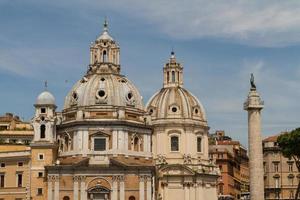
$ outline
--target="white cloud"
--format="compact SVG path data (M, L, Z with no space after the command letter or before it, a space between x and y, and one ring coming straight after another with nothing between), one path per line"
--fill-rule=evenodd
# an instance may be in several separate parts
M263 1L255 0L251 1L233 0L220 1L190 0L186 1L182 0L154 0L150 1L132 0L124 0L122 1L107 1L104 5L119 12L124 12L133 16L148 20L150 23L155 24L164 32L170 36L183 39L192 39L206 37L215 37L227 39L232 39L236 41L250 45L263 46L283 46L298 43L300 42L300 1L281 1L277 0L273 1L269 0Z

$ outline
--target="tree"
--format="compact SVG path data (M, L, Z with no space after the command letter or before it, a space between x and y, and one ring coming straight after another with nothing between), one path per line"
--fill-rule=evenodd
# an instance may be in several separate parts
M300 171L300 128L297 128L291 131L291 132L280 135L277 139L278 146L279 146L283 155L284 156L291 159L292 158L295 162L299 173ZM298 200L298 198L300 190L300 180L298 180L298 185L295 197L295 200Z

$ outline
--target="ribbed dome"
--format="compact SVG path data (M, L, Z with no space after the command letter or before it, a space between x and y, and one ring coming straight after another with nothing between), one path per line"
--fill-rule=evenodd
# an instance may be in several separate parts
M53 95L49 92L47 91L42 92L37 98L36 101L36 105L55 105L55 99Z
M93 74L77 82L65 98L64 109L67 109L76 106L92 106L96 105L105 106L126 106L142 110L144 109L141 96L139 92L135 86L125 77L121 75L111 74Z
M149 114L151 114L153 120L160 119L193 119L202 121L206 122L206 118L205 111L202 105L198 99L193 95L185 89L181 87L166 87L168 88L163 88L152 97L149 101L147 105L147 110Z

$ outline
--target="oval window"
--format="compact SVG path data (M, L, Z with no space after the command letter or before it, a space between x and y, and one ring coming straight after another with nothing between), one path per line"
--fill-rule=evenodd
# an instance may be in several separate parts
M176 113L174 112L177 112L177 108L176 107L172 107L171 111L172 109L172 112Z
M197 113L199 112L197 108L195 110L195 114L199 114Z
M132 99L133 95L130 91L127 95L127 96L129 100Z
M104 97L105 95L105 91L103 90L99 90L98 93L99 97Z
M73 99L77 100L78 96L76 92L72 92L74 93L72 95Z
M105 81L105 78L101 78L101 81Z

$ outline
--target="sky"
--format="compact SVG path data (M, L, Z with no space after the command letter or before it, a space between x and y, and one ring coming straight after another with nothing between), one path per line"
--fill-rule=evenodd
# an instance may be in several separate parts
M34 113L34 104L37 96L44 90L44 81L48 81L48 90L54 94L60 112L65 97L74 83L83 76L89 63L89 46L102 31L104 18L107 17L109 24L109 32L119 44L121 48L121 71L136 85L143 97L145 105L154 93L162 87L162 68L169 58L171 50L174 49L177 60L184 66L184 87L197 96L204 106L206 112L211 134L218 130L225 130L226 134L247 146L247 113L243 109L243 104L249 91L249 83L250 73L254 74L258 91L266 104L262 112L262 133L264 137L300 127L300 55L300 1L267 0L263 1L255 0L250 1L230 0L225 1L183 0L124 0L120 1L84 0L0 0L0 114L11 112L29 121Z

